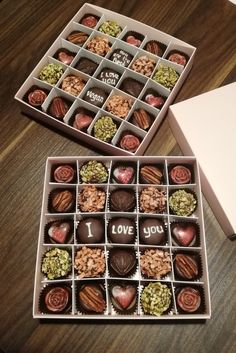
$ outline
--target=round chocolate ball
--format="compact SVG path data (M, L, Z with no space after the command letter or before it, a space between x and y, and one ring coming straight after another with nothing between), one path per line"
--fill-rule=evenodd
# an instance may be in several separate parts
M120 188L112 191L110 197L110 207L112 211L128 212L134 210L136 201L135 198L135 194L133 190L129 189L124 189Z
M140 241L141 243L149 245L156 245L163 244L165 243L167 239L167 235L165 230L165 226L163 221L159 219L155 218L145 218L140 221L139 229Z
M77 235L77 239L79 243L89 244L98 243L102 243L104 240L104 236L105 232L104 227L104 221L101 219L93 217L88 217L88 218L81 220L78 225L76 233Z
M135 222L132 220L127 218L119 217L121 218L117 218L111 219L108 225L108 236L112 243L116 243L125 244L134 243L136 232Z

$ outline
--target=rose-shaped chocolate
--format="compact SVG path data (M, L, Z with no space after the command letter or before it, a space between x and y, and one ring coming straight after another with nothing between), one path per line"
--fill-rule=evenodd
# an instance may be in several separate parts
M126 134L128 135L124 135L120 142L120 146L121 148L126 150L130 152L135 152L139 146L140 145L140 141L137 136L130 134Z
M43 90L39 89L36 89L32 91L28 94L28 100L29 104L36 107L41 106L47 97L47 95Z
M47 293L45 297L45 304L47 309L52 312L57 313L61 312L67 307L69 300L69 292L66 288L60 287L55 287L50 290Z
M68 165L61 165L56 168L54 172L54 178L56 182L63 183L69 183L73 180L75 173L75 171L72 166Z
M190 183L191 179L191 172L187 167L180 165L178 165L171 169L171 170L169 175L172 182L172 183L177 184L186 184Z
M201 304L201 295L199 291L199 290L196 289L191 287L185 287L181 289L177 296L177 303L180 308L185 312L190 313L197 311Z

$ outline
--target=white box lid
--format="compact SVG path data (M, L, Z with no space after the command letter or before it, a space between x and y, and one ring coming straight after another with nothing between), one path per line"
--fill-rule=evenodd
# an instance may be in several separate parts
M236 189L235 185L236 179L236 114L234 109L236 100L236 82L208 92L174 105L170 106L168 116L170 125L174 135L184 154L190 154L195 155L198 160L200 166L202 177L202 190L226 235L230 237L234 237L236 233Z

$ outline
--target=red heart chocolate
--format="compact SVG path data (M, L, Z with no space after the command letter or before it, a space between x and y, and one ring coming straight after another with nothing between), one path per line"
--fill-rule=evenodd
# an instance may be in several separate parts
M171 225L171 229L172 237L173 241L177 243L177 245L186 247L191 246L195 243L198 232L197 224L189 222L187 223L175 223Z
M115 285L114 287L113 285L111 292L113 300L113 305L117 308L121 310L124 309L129 309L133 307L135 305L136 301L136 288L132 285Z
M66 243L67 238L71 230L71 226L70 223L64 222L60 222L54 221L56 222L53 222L48 230L48 233L51 239L55 241L57 243L63 244Z
M118 183L124 184L128 184L132 183L134 176L134 172L135 172L133 167L125 166L120 165L120 166L115 167L113 171L113 176L114 180Z

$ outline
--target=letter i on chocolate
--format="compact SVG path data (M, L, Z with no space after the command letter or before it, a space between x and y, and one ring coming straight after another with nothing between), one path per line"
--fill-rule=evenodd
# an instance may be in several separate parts
M87 222L89 223L86 223L86 225L88 229L88 238L94 237L93 236L93 235L91 231L91 222Z

